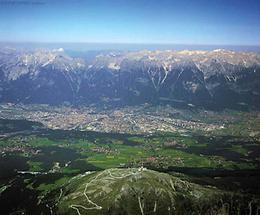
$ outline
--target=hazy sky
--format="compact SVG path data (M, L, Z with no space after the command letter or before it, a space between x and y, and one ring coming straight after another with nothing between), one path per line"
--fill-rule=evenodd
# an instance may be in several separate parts
M251 45L260 45L260 0L69 0L0 0L0 41L55 42L102 42L125 43L172 43L195 44L216 44Z

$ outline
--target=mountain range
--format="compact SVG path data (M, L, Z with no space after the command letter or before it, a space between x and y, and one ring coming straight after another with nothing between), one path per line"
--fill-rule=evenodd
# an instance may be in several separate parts
M237 52L220 49L209 51L174 51L170 50L160 51L106 51L97 53L94 57L80 56L75 57L62 49L25 51L8 48L0 48L0 102L25 103L44 103L53 105L66 104L82 105L83 104L108 103L124 105L133 105L145 103L164 103L185 106L196 106L208 108L260 108L260 55L252 52Z

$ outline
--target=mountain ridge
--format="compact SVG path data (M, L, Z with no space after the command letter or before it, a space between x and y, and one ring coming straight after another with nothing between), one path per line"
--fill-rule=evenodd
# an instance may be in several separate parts
M123 104L155 103L164 101L178 101L182 103L205 107L215 106L236 108L245 106L260 108L260 55L250 52L237 52L221 49L210 51L191 51L187 50L179 51L168 50L164 51L122 51L106 52L98 54L92 59L70 56L61 48L52 50L19 51L4 49L0 50L0 102L61 104L65 102L72 104L87 104L118 100Z

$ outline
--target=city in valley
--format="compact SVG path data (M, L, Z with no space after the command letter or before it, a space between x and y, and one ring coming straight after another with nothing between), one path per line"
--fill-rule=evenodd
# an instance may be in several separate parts
M192 131L210 132L223 129L225 128L225 123L230 123L235 120L227 114L222 113L220 116L212 111L202 110L198 110L194 111L189 109L185 110L177 109L170 106L156 106L156 107L149 105L129 106L113 109L90 106L77 107L61 106L57 107L48 105L31 105L13 104L10 103L6 104L0 104L0 118L7 119L20 120L24 119L30 121L42 123L46 128L54 129L71 130L75 129L83 131L93 131L109 133L145 134L151 134L161 132L177 132L184 133ZM205 120L207 117L216 115L215 121L209 122ZM223 118L223 122L218 120L219 117Z

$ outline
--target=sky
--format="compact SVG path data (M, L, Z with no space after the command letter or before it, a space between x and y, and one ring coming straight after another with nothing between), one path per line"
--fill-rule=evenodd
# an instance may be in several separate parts
M120 43L192 44L208 44L215 45L219 44L234 45L260 45L260 0L69 0L0 0L0 42L57 42Z

